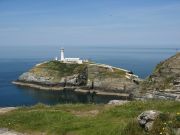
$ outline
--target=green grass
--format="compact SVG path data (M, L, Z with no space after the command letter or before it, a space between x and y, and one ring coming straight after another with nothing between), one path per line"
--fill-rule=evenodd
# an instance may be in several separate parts
M113 69L113 72L105 70L107 71L103 72L102 73L102 77L107 77L120 78L125 77L126 73L125 71L117 69Z
M79 64L73 63L75 64L62 63L58 61L50 61L48 62L43 64L36 67L31 70L31 72L42 72L43 70L44 69L50 71L57 72L58 75L62 77L70 75L79 73L83 71L86 67L86 64Z
M113 69L113 71L110 71L112 70L108 68L95 65L89 65L88 68L88 77L90 80L94 80L95 78L99 78L103 79L108 78L121 78L125 77L126 73L125 71L117 69Z
M174 125L169 126L168 133L171 133L170 130L173 127L180 127L180 119L177 115L180 111L180 103L173 101L159 101L147 101L146 102L140 101L133 101L124 105L120 106L115 106L88 104L70 104L50 106L46 106L41 104L31 107L23 107L17 110L1 115L0 116L0 127L3 127L15 130L21 132L36 134L44 133L61 135L68 134L75 135L73 134L82 135L140 135L144 135L148 134L137 124L136 117L143 111L152 109L154 110L158 110L163 112L163 114L168 114L167 119L164 117L160 118L156 123L156 128L150 134L154 135L154 131L161 132L162 122L173 121ZM93 113L98 112L100 113Z

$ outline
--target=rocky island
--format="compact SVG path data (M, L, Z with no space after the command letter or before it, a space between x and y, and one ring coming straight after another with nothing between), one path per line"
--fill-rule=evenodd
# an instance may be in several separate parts
M118 95L119 94L122 96L129 96L130 93L136 88L137 88L141 79L137 76L133 74L129 71L119 68L118 68L103 64L99 64L90 62L85 62L81 64L75 63L64 63L59 61L53 60L55 61L49 61L38 64L31 69L27 72L22 74L18 79L19 80L12 82L15 84L23 86L27 86L40 89L51 90L55 90L72 89L79 92L84 92L91 91L107 95L110 94Z

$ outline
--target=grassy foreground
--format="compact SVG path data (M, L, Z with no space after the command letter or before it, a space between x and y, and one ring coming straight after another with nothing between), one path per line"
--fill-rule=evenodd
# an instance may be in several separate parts
M132 101L132 102L125 104L121 106L97 105L91 104L68 104L62 105L48 106L40 104L32 107L23 107L17 110L0 115L0 128L7 128L12 129L16 131L28 133L33 134L39 134L46 133L44 134L71 135L132 135L144 135L149 134L156 135L168 133L173 135L173 128L180 128L180 102L170 101ZM150 109L162 111L163 115L155 122L155 126L151 133L147 133L137 124L136 118L141 112Z

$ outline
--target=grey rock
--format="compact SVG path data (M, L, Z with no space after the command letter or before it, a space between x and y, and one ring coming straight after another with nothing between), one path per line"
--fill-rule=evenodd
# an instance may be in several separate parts
M149 111L145 111L138 116L137 118L138 122L140 125L140 126L145 127L143 128L147 131L150 131L152 129L153 125L155 119L159 116L160 112L155 110L147 110Z
M148 121L145 125L145 130L148 131L152 130L153 124L155 122L151 121L149 123Z
M53 78L47 77L39 76L30 72L25 72L27 73L24 73L20 76L18 80L22 81L31 82L46 83L51 82L49 81Z
M160 91L150 91L147 93L146 93L140 97L138 98L143 100L152 99L156 99L171 100L180 101L180 92L179 94L180 91L178 90L164 90Z
M53 79L55 79L51 76L45 77L42 75L41 76L30 72L25 72L27 73L24 73L20 76L18 80L20 81L36 83L45 84L49 85L52 84L64 84L66 81L67 85L79 86L77 85L85 84L86 82L87 77L85 76L87 76L85 72L79 73L80 74L75 74L71 76L62 77L61 80L57 81L59 82L54 82Z
M145 125L146 124L146 120L143 119L139 121L140 126L141 125Z
M122 105L129 102L130 101L124 100L111 100L107 103L110 105Z

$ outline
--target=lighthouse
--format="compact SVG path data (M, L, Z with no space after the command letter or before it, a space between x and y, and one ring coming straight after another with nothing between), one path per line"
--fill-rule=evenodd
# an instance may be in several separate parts
M84 61L79 58L65 58L64 55L64 49L63 48L60 50L61 54L60 61L64 63L73 63L82 64L83 62ZM86 60L86 62L87 62L87 61Z
M64 49L61 49L61 58L60 56L61 59L59 60L64 61Z

